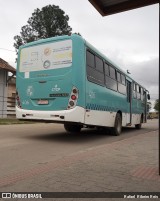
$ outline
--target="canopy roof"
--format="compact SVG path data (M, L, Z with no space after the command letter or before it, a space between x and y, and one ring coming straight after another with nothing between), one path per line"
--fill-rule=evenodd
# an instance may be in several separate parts
M4 60L0 58L0 69L2 69L13 73L14 75L16 71L16 69L15 68L8 64L9 63Z
M102 16L105 16L118 13L120 12L127 11L133 9L142 7L158 3L160 3L160 0L89 0L89 1L98 11Z

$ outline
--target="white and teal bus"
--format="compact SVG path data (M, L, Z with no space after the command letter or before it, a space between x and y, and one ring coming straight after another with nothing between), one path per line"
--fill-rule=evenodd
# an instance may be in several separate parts
M79 35L74 34L70 36L62 36L39 40L20 47L17 65L17 81L16 85L17 89L16 108L16 115L18 119L34 120L60 123L64 124L65 129L70 132L78 132L84 127L95 127L100 128L111 127L113 135L120 135L122 126L128 126L135 125L136 128L141 128L141 124L146 122L147 116L147 97L149 98L148 91L134 80L95 48L91 45Z

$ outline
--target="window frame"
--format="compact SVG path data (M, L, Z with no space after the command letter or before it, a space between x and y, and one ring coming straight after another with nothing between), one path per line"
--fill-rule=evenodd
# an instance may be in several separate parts
M126 76L125 75L121 73L121 83L126 86ZM123 78L124 76L124 84L123 81L122 76Z
M111 79L112 77L112 79L116 80L116 68L110 65L109 66L109 75ZM114 78L113 76L111 77L111 69L113 69L115 73L114 74Z
M121 74L118 70L117 72L117 81L118 83L122 83L121 76ZM120 78L120 80L118 80L118 78ZM119 76L118 75L119 73Z
M89 52L90 54L94 56L94 66L92 66L88 65L87 58L87 53L86 54L86 67L87 79L88 81L96 84L108 88L106 89L112 90L121 94L126 95L126 93L119 91L118 86L118 84L123 85L125 88L126 86L126 75L118 69L111 63L99 55L91 49L90 48L86 48L86 52ZM98 68L97 66L98 62L96 62L96 58L100 59L102 61L102 65L104 65L100 67L102 68ZM96 71L98 73L97 76L98 78L98 76L102 78L100 81L100 79L96 81L96 77L95 75L94 77L94 72L96 76ZM121 74L120 75L120 79L118 82L117 77L117 73ZM90 69L91 70L93 69L93 72L91 71L91 76L89 73ZM122 75L123 77L123 84L122 81ZM93 73L93 77L92 74L92 72ZM101 73L102 77L100 75ZM107 84L108 81L108 86ZM102 71L103 69L103 73ZM114 73L113 71L114 69Z
M93 68L96 68L95 63L95 56L91 51L87 50L86 52L86 65L87 65ZM94 62L94 66L88 65L89 63L87 62L88 60L87 59L87 55L88 51L92 56L93 54L94 60L93 58Z
M104 87L105 85L105 81L104 66L104 62L102 58L91 50L92 49L87 48L86 51L86 69L87 79L88 81ZM103 75L103 79L102 82L99 82L97 78L96 80L96 76L90 76L88 73L89 68L93 70L92 73L94 73L94 71L97 71L98 74L102 74ZM87 57L87 52L88 52L94 56L94 67L93 67L89 65L88 66ZM96 68L96 57L100 59L103 63L103 72L102 72ZM91 79L88 78L90 77Z
M110 72L109 65L105 60L104 65L104 70L105 76L109 76ZM108 75L106 72L106 65L108 68Z
M95 62L95 69L101 73L105 74L104 73L104 63L103 59L96 55L95 56L94 58ZM97 69L98 64L97 66L98 62L95 61L99 61L98 60L102 62L102 72L98 67Z

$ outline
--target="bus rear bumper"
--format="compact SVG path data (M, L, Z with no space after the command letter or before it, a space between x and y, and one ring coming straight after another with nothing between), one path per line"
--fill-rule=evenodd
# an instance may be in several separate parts
M74 108L69 110L57 111L40 111L28 110L22 109L18 107L16 107L16 117L17 119L26 120L33 120L48 121L65 122L69 122L84 123L85 111L85 109L81 107L77 106Z

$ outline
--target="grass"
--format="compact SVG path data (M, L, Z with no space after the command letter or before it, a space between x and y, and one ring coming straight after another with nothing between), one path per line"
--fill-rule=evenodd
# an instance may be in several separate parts
M26 121L15 119L1 119L0 117L0 125L5 125L18 124L31 124L36 123L31 121Z

